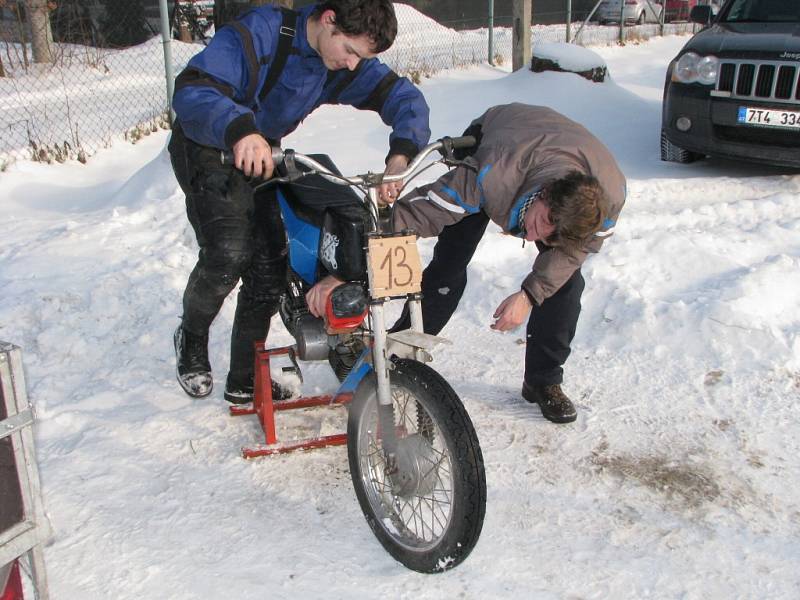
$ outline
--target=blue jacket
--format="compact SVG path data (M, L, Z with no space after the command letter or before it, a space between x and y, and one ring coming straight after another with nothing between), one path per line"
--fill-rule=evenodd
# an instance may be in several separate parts
M329 71L316 51L309 45L306 33L307 22L314 5L300 9L291 52L277 82L264 99L259 96L276 50L282 19L280 8L264 6L247 13L231 25L220 29L205 49L193 57L176 81L173 107L185 135L199 144L226 149L248 134L257 133L274 142L293 131L305 117L322 104L345 104L378 112L383 122L392 127L389 154L404 154L410 157L429 141L429 109L421 93L408 79L399 76L376 59L363 59L353 73L347 70Z

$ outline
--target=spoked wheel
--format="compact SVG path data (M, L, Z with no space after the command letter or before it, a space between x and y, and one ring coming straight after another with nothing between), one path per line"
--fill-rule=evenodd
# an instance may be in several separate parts
M362 380L350 408L348 426L348 453L351 476L360 505L371 528L385 549L398 561L413 570L428 573L443 571L456 566L466 558L477 543L485 516L486 488L483 459L474 428L458 396L441 376L432 369L416 361L398 360L390 373L394 425L398 440L395 465L387 464L378 412L376 381L374 374Z

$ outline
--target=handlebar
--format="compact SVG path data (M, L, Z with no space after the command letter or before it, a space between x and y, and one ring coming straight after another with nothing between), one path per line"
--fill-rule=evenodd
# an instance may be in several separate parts
M288 172L287 176L274 178L268 181L274 183L281 183L290 182L308 174L318 174L327 180L340 185L352 185L368 187L377 187L384 183L403 181L415 172L423 161L434 151L439 151L446 160L454 160L452 152L455 149L473 147L477 141L474 136L462 136L454 138L444 137L424 147L417 155L403 172L385 177L382 173L370 173L352 176L340 176L333 173L327 168L309 156L288 149L272 148L272 159L275 164L283 163ZM220 152L220 160L223 165L234 165L234 154L227 149ZM295 163L299 163L309 168L310 172L303 173L297 170Z

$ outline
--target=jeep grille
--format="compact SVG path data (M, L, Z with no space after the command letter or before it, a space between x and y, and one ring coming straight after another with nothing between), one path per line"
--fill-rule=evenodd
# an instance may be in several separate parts
M722 59L716 86L717 91L730 94L731 98L739 98L763 100L782 103L800 103L800 67L795 64L788 64L786 62L746 61L728 60Z

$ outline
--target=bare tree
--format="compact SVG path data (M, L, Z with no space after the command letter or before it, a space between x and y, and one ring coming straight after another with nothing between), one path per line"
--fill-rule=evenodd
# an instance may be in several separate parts
M48 63L53 62L53 39L49 16L51 6L48 0L26 0L25 2L30 21L31 29L33 57L34 62L39 63Z

